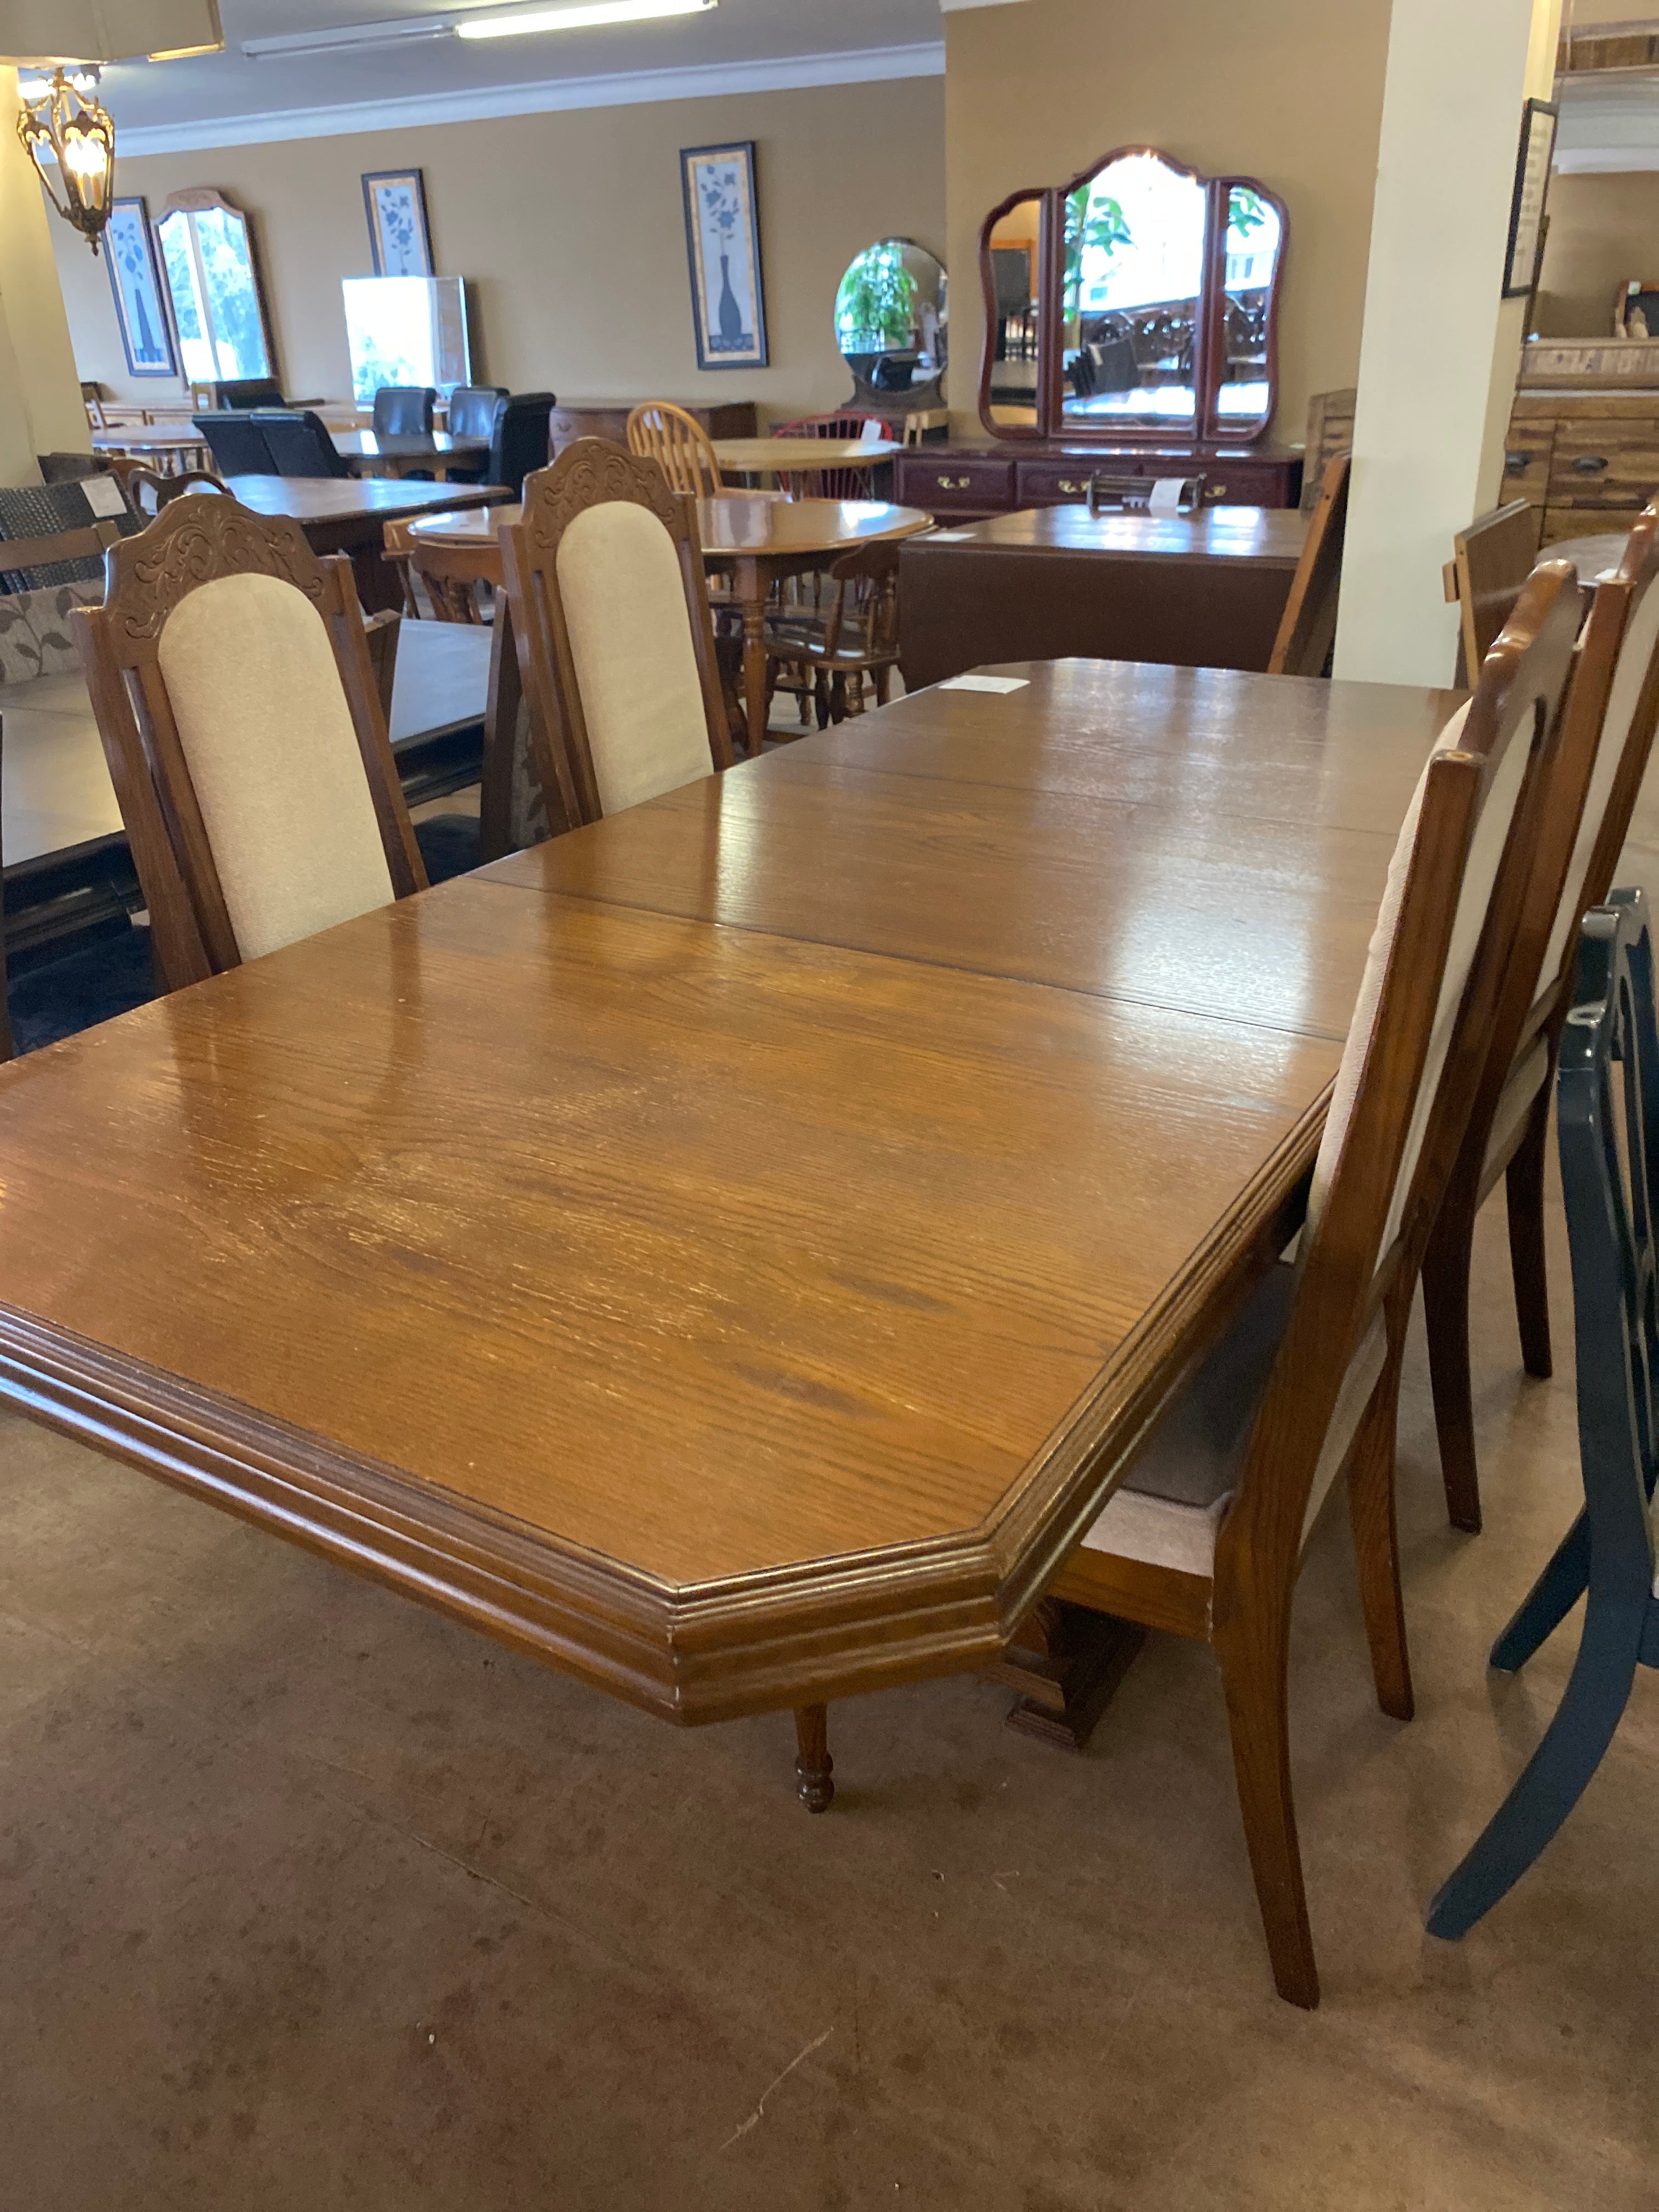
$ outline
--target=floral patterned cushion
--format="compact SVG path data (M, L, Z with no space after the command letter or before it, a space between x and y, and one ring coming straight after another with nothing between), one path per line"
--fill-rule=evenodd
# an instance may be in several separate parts
M79 672L81 664L69 619L73 606L101 605L104 586L101 577L89 582L69 583L29 592L0 594L0 685L25 682L39 677Z

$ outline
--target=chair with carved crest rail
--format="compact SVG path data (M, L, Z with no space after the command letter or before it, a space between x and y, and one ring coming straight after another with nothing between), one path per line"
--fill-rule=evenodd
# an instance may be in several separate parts
M1553 1080L1583 913L1607 897L1648 765L1659 714L1659 501L1638 518L1617 568L1599 580L1579 648L1570 709L1578 725L1573 742L1592 748L1594 760L1582 806L1550 825L1552 849L1540 854L1532 899L1518 943L1508 992L1466 1138L1425 1259L1424 1291L1437 1423L1449 1517L1455 1526L1474 1532L1481 1523L1469 1356L1468 1299L1477 1213L1500 1180L1505 1182L1512 1277L1524 1367L1532 1376L1548 1376L1552 1363L1544 1236L1544 1180Z
M1291 1601L1306 1540L1337 1475L1346 1473L1376 1694L1383 1711L1404 1720L1413 1711L1395 1531L1394 1444L1400 1366L1421 1255L1456 1154L1526 896L1540 824L1571 793L1558 709L1578 627L1579 594L1571 568L1559 562L1534 574L1468 706L1454 719L1425 769L1398 842L1316 1162L1296 1262L1269 1264L1240 1295L1226 1332L1146 1425L1131 1470L1053 1583L1035 1631L1062 1660L1071 1603L1124 1621L1130 1648L1147 1626L1211 1643L1219 1661L1243 1823L1277 1988L1291 2002L1316 2004L1318 1984L1297 1842L1289 1759L1287 1658ZM1071 1721L1079 1742L1099 1714L1099 1692L1057 1665L1042 1733Z
M633 408L625 427L626 444L633 455L658 463L672 489L696 497L721 493L726 487L714 446L703 427L687 411L668 402L649 402Z
M592 822L732 764L729 726L720 679L693 498L670 487L656 464L602 440L575 441L550 467L527 478L520 521L501 528L503 567L534 757L550 812L574 824Z
M315 556L292 520L256 515L229 496L174 500L144 532L110 549L103 606L76 609L73 622L108 765L151 923L155 948L167 988L178 988L425 887L426 879L399 784L349 560Z

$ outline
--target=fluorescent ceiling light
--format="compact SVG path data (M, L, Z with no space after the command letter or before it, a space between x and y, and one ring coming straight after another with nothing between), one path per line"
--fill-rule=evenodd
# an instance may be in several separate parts
M291 59L314 54L332 53L360 48L405 44L449 37L453 30L453 17L438 15L344 26L307 32L256 37L241 41L241 51L247 58Z
M718 0L583 0L583 4L536 8L510 15L461 18L454 23L456 34L465 39L483 39L611 25L704 12L716 5Z

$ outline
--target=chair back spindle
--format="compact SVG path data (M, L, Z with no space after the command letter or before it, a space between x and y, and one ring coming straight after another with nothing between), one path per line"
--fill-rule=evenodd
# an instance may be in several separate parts
M635 407L624 428L628 448L635 456L657 462L672 490L695 497L716 495L725 489L719 463L708 433L691 414L671 403L657 401Z

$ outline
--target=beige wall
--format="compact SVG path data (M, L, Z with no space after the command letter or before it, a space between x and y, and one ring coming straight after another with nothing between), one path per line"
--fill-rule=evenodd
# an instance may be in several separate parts
M153 217L169 193L189 185L216 185L254 217L285 389L295 396L343 398L350 390L339 279L371 273L360 175L407 166L423 169L436 271L470 279L475 375L518 389L552 388L562 398L757 399L774 416L833 407L849 393L833 337L833 297L848 261L875 238L902 234L944 250L943 96L939 80L926 78L565 112L126 159L118 157L117 192L145 194ZM678 160L681 147L756 139L771 368L698 373L692 331ZM175 397L183 386L127 375L105 270L70 241L58 243L58 265L81 373L122 396Z
M1558 174L1551 182L1549 202L1550 228L1541 269L1536 328L1550 336L1610 335L1612 301L1616 285L1624 278L1659 278L1659 172Z
M89 264L93 258L87 242L47 209L34 167L16 138L17 78L16 69L0 65L0 484L13 486L40 482L36 455L43 451L87 450L87 425L63 311L52 278L48 227L64 231L66 241Z
M1357 371L1390 0L1166 0L1140 7L1124 0L1024 0L1024 4L981 7L946 15L946 180L952 298L952 406L959 429L976 434L975 391L982 313L977 276L978 227L992 205L1018 187L1060 183L1098 155L1124 143L1151 143L1201 170L1257 175L1288 202L1291 229L1280 324L1280 400L1273 435L1299 441L1310 392L1352 384Z

